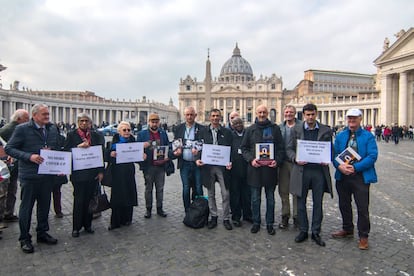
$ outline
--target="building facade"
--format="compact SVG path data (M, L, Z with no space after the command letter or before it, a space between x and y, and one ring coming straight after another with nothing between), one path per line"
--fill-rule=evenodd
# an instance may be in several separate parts
M387 125L395 124L396 123L401 126L406 125L414 125L414 35L414 28L411 28L407 31L402 30L395 34L396 40L391 46L388 37L384 42L383 52L374 62L377 67L377 83L378 87L381 91L381 122Z
M179 85L179 108L181 120L185 106L194 106L198 113L197 121L208 122L208 111L212 108L217 108L222 111L224 124L228 124L228 116L231 111L237 110L247 125L255 121L255 108L262 103L269 107L271 121L278 123L283 120L283 105L290 104L295 106L298 112L298 117L301 118L301 111L303 106L308 103L315 103L318 108L318 119L323 123L332 126L341 126L345 124L345 115L347 110L351 108L360 108L364 115L362 124L367 125L389 125L397 123L401 126L414 125L414 27L406 31L402 30L395 34L396 41L390 45L388 38L385 39L382 54L373 62L377 68L377 74L365 74L328 70L320 70L310 69L304 72L304 77L293 90L283 89L282 78L273 74L269 77L262 77L256 78L250 65L241 55L237 44L230 59L225 62L221 69L221 75L212 79L210 58L207 59L205 79L200 81L188 75L185 79L181 79Z
M102 98L89 91L34 91L27 89L20 90L17 81L7 90L0 87L0 116L7 122L16 109L26 109L30 112L33 105L37 103L43 103L49 106L52 122L76 123L76 116L83 111L91 115L94 124L99 125L103 122L111 123L115 123L123 120L136 123L140 122L146 124L149 113L158 113L162 123L166 123L170 125L177 123L179 119L179 114L171 99L168 105L147 100L145 96L141 100L131 101L122 101Z
M304 78L295 88L291 94L284 97L284 102L296 107L298 112L298 117L302 118L301 109L307 103L313 103L317 105L318 109L318 117L321 122L333 126L341 126L345 124L345 114L348 109L358 107L363 113L363 125L376 125L380 123L380 98L379 91L376 90L376 75L363 74L348 72L320 70L311 69L304 72Z
M283 83L281 78L274 74L268 77L261 76L257 79L248 61L241 56L240 50L237 44L231 57L222 66L220 75L213 79L211 73L211 63L208 55L206 65L206 72L204 81L198 81L188 75L185 79L180 79L179 90L179 108L182 120L185 106L194 106L198 114L197 119L201 122L207 122L209 109L214 108L221 110L224 123L227 124L229 115L233 110L238 111L240 115L247 124L254 122L255 116L255 110L258 105L264 104L270 108L270 118L274 121L280 120L281 116L280 112L282 105L282 93Z

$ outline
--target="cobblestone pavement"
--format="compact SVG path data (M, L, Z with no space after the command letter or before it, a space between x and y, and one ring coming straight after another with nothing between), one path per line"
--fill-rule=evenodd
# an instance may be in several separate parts
M413 142L403 141L398 145L379 143L380 155L377 164L379 183L371 186L371 224L370 249L364 252L357 248L357 237L344 240L335 240L330 237L331 232L340 228L341 223L336 194L333 200L326 194L324 200L324 218L321 235L326 242L326 247L320 247L310 240L300 244L295 244L294 239L298 232L292 227L288 230L278 230L275 236L269 236L263 224L259 234L251 234L249 222L229 232L224 228L220 219L218 227L212 230L205 228L196 230L188 228L182 223L183 211L181 196L181 184L178 172L167 178L165 188L165 209L168 214L168 218L162 218L155 215L150 219L144 219L143 178L141 172L137 173L137 178L140 206L135 207L133 225L112 231L107 230L110 212L104 212L102 216L92 223L96 231L94 235L89 235L82 232L80 237L75 239L71 237L72 188L70 184L63 185L63 210L66 215L63 219L55 218L51 211L49 217L51 234L60 240L54 247L34 242L35 254L23 254L18 245L18 223L11 223L8 228L3 230L3 238L0 242L0 275L197 275L382 275L414 275L414 159ZM276 195L276 225L280 219L280 199ZM35 228L36 220L33 216L32 234Z

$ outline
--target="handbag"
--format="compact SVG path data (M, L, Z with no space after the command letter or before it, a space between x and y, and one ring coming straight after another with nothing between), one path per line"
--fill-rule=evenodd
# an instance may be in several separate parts
M174 164L172 160L168 160L165 164L165 172L167 176L169 176L175 172L175 168Z
M104 188L103 189L103 193L99 192L101 191L101 186L99 183L98 186L97 192L93 197L89 203L88 210L90 214L98 213L106 210L110 208L110 203L108 199L107 195Z
M109 163L105 169L104 171L104 175L102 180L101 183L103 186L112 187L112 163Z

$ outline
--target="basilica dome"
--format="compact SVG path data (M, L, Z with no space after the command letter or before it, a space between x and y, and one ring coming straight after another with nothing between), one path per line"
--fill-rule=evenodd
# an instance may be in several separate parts
M225 63L222 67L220 75L220 79L225 80L229 80L229 78L233 79L235 75L236 76L241 76L240 80L242 80L249 81L253 79L253 72L251 67L248 61L243 58L240 53L240 48L239 50L237 43L235 48L234 48L232 57L228 60Z

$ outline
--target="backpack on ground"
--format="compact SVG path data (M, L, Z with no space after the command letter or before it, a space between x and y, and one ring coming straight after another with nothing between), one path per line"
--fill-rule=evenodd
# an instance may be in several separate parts
M189 227L197 229L198 228L202 228L206 225L207 225L209 213L208 200L203 197L199 197L195 199L194 200L190 205L183 221L184 224Z

